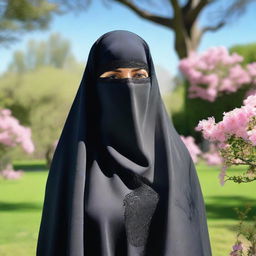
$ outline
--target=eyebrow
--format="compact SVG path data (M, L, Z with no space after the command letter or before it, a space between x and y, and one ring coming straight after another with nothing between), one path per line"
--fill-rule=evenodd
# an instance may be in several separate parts
M142 69L146 71L148 71L146 69L142 68L137 68L135 69L131 70L133 71L143 70ZM119 72L123 72L121 70L115 69L107 72L112 72L110 71L114 72L112 71Z

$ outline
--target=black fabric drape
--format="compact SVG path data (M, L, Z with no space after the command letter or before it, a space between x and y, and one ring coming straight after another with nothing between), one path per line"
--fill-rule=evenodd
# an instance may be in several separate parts
M80 85L68 115L54 154L47 181L37 248L37 256L159 256L212 256L207 225L204 202L196 170L190 155L169 118L161 97L153 62L148 45L143 39L134 33L124 30L114 30L102 35L92 46ZM118 79L98 77L104 72L119 67L138 67L147 69L150 75L146 78L126 78Z

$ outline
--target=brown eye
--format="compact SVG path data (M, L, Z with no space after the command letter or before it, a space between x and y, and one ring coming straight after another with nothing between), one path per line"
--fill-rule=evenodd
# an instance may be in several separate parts
M118 77L114 74L112 74L106 77L113 79L117 79Z
M143 73L137 73L136 72L135 77L141 78L145 78L147 76Z

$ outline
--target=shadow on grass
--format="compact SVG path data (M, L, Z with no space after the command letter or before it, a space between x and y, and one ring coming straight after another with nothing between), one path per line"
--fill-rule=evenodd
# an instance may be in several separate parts
M252 220L252 217L256 215L256 200L250 197L242 196L212 196L207 199L211 202L207 202L206 204L207 218L212 219L225 219L238 220L238 215L237 215L235 210L234 209L236 206L240 211L244 211L246 205L250 205L251 209L248 214L248 220Z
M22 211L26 210L33 211L41 211L42 207L42 205L41 204L33 203L28 203L24 202L18 203L11 203L1 202L0 200L0 211Z
M21 169L25 171L48 171L48 167L44 164L30 164L32 165L26 164L15 164L13 165L15 170L17 170Z

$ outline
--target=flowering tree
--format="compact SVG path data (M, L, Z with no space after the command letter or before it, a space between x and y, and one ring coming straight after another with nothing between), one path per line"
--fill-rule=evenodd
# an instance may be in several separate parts
M241 211L237 208L235 208L235 210L238 215L239 220L238 227L238 232L236 236L236 241L234 245L232 246L232 250L229 255L232 256L256 256L256 216L253 217L254 221L251 225L246 225L244 221L246 220L248 216L247 214L252 208L251 206L247 205L245 211ZM241 237L243 237L247 240L248 244L248 246L244 245L241 239Z
M194 129L199 120L205 119L209 116L214 116L216 121L220 121L224 111L230 111L233 109L241 106L243 101L249 94L254 94L256 87L256 63L248 63L247 65L243 63L243 57L236 53L230 54L226 47L219 47L213 47L202 53L198 54L191 52L188 57L181 60L179 64L180 69L185 78L184 82L185 88L183 109L181 113L174 113L173 118L174 124L181 122L183 123L179 127L178 132L187 136L193 136L198 143L202 142L201 134L197 133Z
M180 135L180 136L182 140L186 146L191 156L194 163L197 163L198 159L198 157L202 152L198 146L196 145L195 140L192 136L188 136L186 137L182 135Z
M194 163L198 163L199 158L201 158L205 160L208 165L219 165L223 164L223 159L220 154L217 147L214 143L211 143L209 146L209 150L206 152L202 152L199 147L195 142L195 141L194 137L190 136L184 137L186 136L181 135L180 136L182 140L186 146L191 156Z
M12 164L8 163L10 164L7 164L6 168L0 172L1 176L5 179L17 179L21 178L21 177L24 173L24 171L22 170L16 170L16 172L13 168Z
M222 165L224 160L223 161L223 157L220 154L216 145L217 144L211 143L210 143L208 152L202 153L201 157L206 161L208 165Z
M185 99L185 110L187 123L192 127L196 117L191 123L190 116L197 112L204 118L210 113L216 115L202 120L196 126L195 131L201 131L205 140L209 140L211 144L210 151L204 154L204 158L209 161L215 152L216 159L212 159L212 163L220 163L222 166L219 176L220 184L224 185L227 180L232 180L238 183L256 181L256 78L256 62L242 66L243 57L235 53L231 54L223 47L214 47L200 55L191 52L188 58L181 60L179 67L187 79L186 86L190 100ZM229 256L256 256L256 236L255 223L252 225L246 225L242 223L245 218L246 212L239 212L240 217L239 228L236 241ZM234 176L227 176L226 169L233 165L244 165L248 168L242 175ZM242 236L250 243L247 249L238 236ZM219 122L215 122L217 118Z
M6 178L11 177L18 177L16 174L16 176L11 173L13 170L10 164L10 160L8 156L10 149L19 145L21 146L24 151L30 154L34 151L34 145L31 139L31 129L27 127L22 126L16 118L11 115L11 110L7 109L0 109L0 170L2 170L1 175Z
M226 180L232 180L237 183L246 182L250 182L256 180L256 95L250 95L243 101L244 105L240 108L236 108L233 110L228 112L224 112L224 116L222 121L215 123L214 117L210 117L199 122L195 130L203 132L203 137L208 140L216 143L224 160L223 166L219 176L221 184L224 185ZM233 165L245 165L249 167L243 175L235 176L230 176L226 175L226 169ZM224 180L225 176L229 177L225 180Z
M200 55L192 51L189 56L190 57L185 58L180 61L179 67L182 72L190 84L188 97L193 98L200 98L211 102L215 101L217 97L223 95L223 93L227 93L227 94L235 92L243 86L250 85L256 85L256 62L248 64L244 67L241 64L244 58L236 53L230 54L225 47L212 47Z

